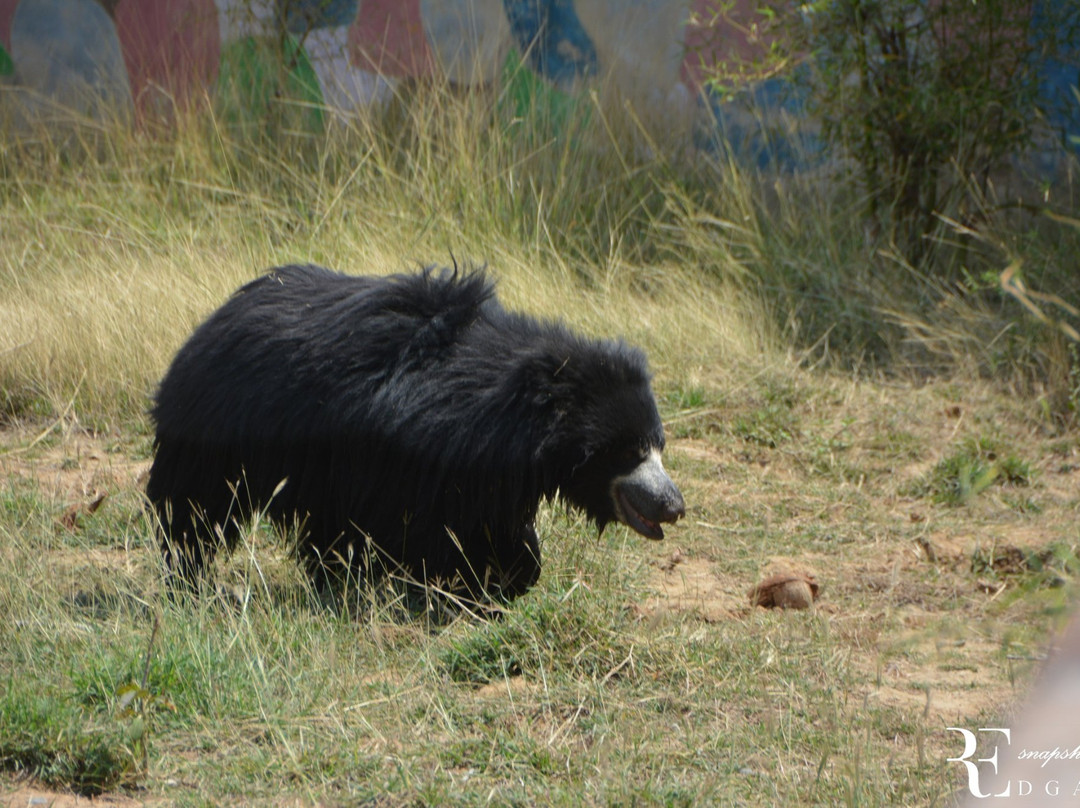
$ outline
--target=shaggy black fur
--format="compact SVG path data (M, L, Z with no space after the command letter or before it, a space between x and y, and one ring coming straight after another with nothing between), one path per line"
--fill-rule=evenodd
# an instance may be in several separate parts
M657 539L663 535L658 523L676 520L683 512L682 497L658 464L664 438L643 353L620 342L583 339L562 326L504 310L483 272L435 271L381 278L345 276L316 266L287 266L247 284L195 331L162 381L154 409L156 454L146 491L163 525L166 559L189 580L211 559L221 535L227 543L235 538L236 522L262 507L277 523L302 525L298 549L313 573L343 563L368 572L385 568L449 585L474 597L514 598L535 582L541 569L534 519L540 500L558 495L583 510L601 527L616 518ZM654 462L647 482L622 485L651 456Z

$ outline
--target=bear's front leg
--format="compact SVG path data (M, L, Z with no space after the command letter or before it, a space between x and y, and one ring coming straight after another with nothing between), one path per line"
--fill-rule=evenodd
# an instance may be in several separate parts
M489 579L490 595L495 599L508 603L525 593L539 578L541 567L541 556L537 532L532 524L525 524L513 538L495 549L495 554L489 561Z

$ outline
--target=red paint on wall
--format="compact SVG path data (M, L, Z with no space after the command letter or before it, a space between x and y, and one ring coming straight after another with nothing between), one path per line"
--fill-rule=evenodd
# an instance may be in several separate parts
M414 77L430 75L434 68L434 59L423 28L419 0L362 0L357 18L349 30L348 37L350 60L355 67L390 77Z
M19 0L0 0L0 41L5 49L10 52L11 44L10 36L13 16Z
M201 95L211 86L217 73L220 57L220 35L217 9L213 0L120 0L115 10L115 22L137 109L142 116L149 114L171 114L172 108L184 108Z

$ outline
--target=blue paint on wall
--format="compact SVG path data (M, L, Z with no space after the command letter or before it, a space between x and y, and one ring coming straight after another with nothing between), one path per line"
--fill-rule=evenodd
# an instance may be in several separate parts
M566 84L576 79L594 74L597 68L597 55L593 43L582 27L571 0L502 0L518 48L524 53L531 68L556 84Z
M324 28L349 26L355 19L359 9L359 0L278 0L278 6L284 13L286 30L291 33L301 36L309 31Z
M712 92L706 94L706 114L700 117L694 133L694 144L705 151L729 151L740 163L753 166L764 171L791 171L816 165L827 157L826 148L815 128L808 126L809 118L805 110L805 85L785 78L771 78L754 84L725 99Z
M38 94L38 100L48 99L54 104L97 117L129 113L133 105L128 76L115 26L106 11L94 0L22 0L14 13L11 32L11 54L17 82Z
M1050 53L1037 64L1040 75L1039 90L1041 101L1049 122L1073 148L1080 152L1080 61L1080 4L1051 0L1034 3L1032 11L1035 31L1044 30L1045 25L1051 27L1058 37L1057 48L1049 48Z

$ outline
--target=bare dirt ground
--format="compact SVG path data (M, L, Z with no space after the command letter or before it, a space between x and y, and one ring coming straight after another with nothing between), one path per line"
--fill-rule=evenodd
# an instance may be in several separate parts
M118 492L134 490L144 484L151 461L134 459L117 449L116 436L96 435L75 426L65 428L53 425L42 430L27 427L9 428L0 432L0 479L19 477L35 480L47 494L76 506L87 506L101 495L114 495Z
M123 794L103 794L96 797L89 797L24 786L15 786L10 789L0 789L0 804L6 808L131 808L152 804Z

